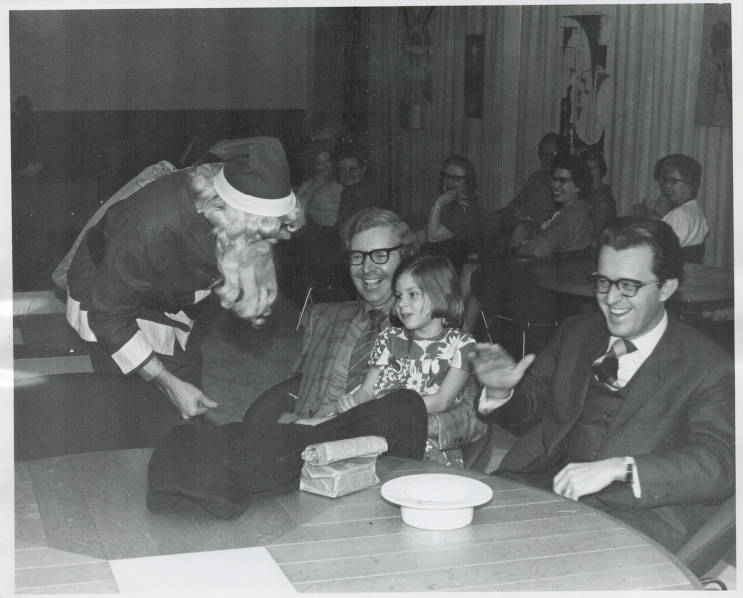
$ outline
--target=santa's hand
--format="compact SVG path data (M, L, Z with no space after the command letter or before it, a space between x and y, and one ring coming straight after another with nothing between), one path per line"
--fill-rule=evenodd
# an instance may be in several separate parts
M208 409L218 407L217 403L207 397L200 389L193 385L178 378L166 371L164 371L154 380L159 389L164 392L173 404L179 411L183 420L206 413Z

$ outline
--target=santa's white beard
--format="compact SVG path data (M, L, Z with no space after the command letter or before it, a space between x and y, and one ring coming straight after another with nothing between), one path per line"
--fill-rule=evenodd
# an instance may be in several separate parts
M271 312L271 306L277 298L277 284L273 254L273 242L260 238L249 238L247 234L242 234L228 239L225 235L217 235L217 254L218 266L224 277L224 283L214 291L219 295L222 307L233 311L241 318L250 319L252 324L257 327L263 326Z

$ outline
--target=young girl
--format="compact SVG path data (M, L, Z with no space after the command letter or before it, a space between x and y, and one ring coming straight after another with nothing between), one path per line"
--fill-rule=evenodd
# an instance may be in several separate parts
M379 334L372 349L369 361L370 367L362 384L357 390L344 396L338 403L338 411L343 412L359 404L382 396L393 390L404 388L418 392L425 402L429 416L429 424L436 419L432 414L446 411L459 402L470 375L467 369L467 354L475 345L474 337L459 330L464 309L455 268L447 257L438 255L424 255L411 258L401 264L394 275L395 301L394 312L405 328L390 326ZM461 462L461 457L439 451L435 443L438 434L431 434L438 426L429 426L429 437L426 450L426 458L447 463Z

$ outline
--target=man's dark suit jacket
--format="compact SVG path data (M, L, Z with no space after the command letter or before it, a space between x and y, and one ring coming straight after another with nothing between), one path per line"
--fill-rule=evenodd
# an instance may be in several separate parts
M637 499L624 483L615 483L587 498L586 502L610 512L625 510L650 515L664 526L669 526L681 542L699 528L717 503L734 492L734 375L732 359L720 348L698 332L669 315L668 327L655 349L639 369L625 390L626 394L595 459L634 456L643 496ZM528 473L547 472L556 467L562 458L569 432L573 429L583 409L592 376L591 364L608 346L609 334L602 314L581 314L565 321L550 344L536 359L508 402L492 414L499 423L520 436L502 460L498 472Z

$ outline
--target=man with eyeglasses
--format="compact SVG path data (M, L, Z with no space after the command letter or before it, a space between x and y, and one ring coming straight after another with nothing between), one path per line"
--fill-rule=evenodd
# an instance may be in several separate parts
M601 313L575 315L563 322L551 344L535 359L531 354L517 363L497 345L478 345L478 354L472 359L476 374L485 387L477 409L519 436L501 461L497 473L517 478L615 515L675 552L708 518L718 503L734 492L734 377L732 359L718 346L668 313L665 305L679 285L682 273L679 240L664 221L631 218L619 218L603 232L597 268L590 281Z
M254 402L244 416L244 423L286 423L332 427L328 440L351 420L361 421L372 417L380 421L386 419L390 428L406 431L405 441L421 452L406 456L422 458L426 435L437 437L440 450L457 448L480 437L486 425L477 418L473 406L474 392L456 408L445 413L425 415L422 433L416 428L413 413L417 414L422 401L416 394L406 390L396 391L376 400L358 406L336 417L336 403L360 381L368 368L368 356L371 351L371 341L364 343L365 337L373 340L374 334L389 325L389 314L394 303L393 274L403 259L414 254L419 246L407 223L391 211L379 208L367 208L352 216L342 230L342 241L351 279L359 296L355 301L316 304L303 317L304 331L302 349L293 377L269 389Z

